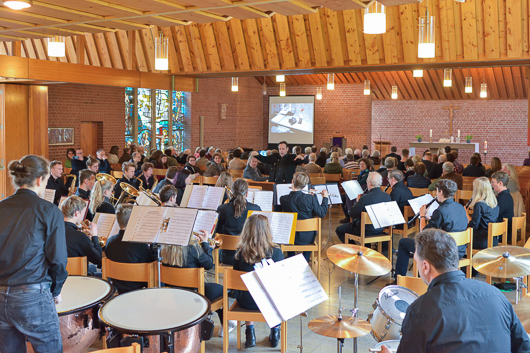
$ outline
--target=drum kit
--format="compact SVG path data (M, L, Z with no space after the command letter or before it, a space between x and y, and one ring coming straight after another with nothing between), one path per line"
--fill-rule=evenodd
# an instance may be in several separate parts
M382 344L388 345L391 351L396 351L401 337L401 326L408 306L419 296L409 289L395 285L384 287L373 305L374 311L368 315L367 321L358 318L358 275L375 276L381 276L390 272L392 268L390 261L377 251L362 246L347 244L341 244L330 247L327 252L328 259L339 267L355 274L354 286L354 307L351 311L353 316L342 316L341 299L341 288L339 288L339 315L320 317L310 321L309 328L314 332L321 335L337 339L337 351L341 353L343 348L345 339L353 338L353 351L357 353L357 339L370 333L379 343L369 351L380 352Z

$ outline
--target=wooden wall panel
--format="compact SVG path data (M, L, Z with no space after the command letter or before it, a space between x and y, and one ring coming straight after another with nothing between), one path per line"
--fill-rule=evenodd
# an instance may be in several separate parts
M49 147L48 142L48 86L29 86L29 101L28 108L29 110L28 115L29 127L28 131L29 139L29 151L33 154L38 154L48 159L48 151Z

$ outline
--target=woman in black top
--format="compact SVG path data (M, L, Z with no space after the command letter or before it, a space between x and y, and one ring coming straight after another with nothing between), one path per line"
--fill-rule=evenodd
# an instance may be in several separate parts
M193 175L197 174L197 176L200 172L200 168L197 166L196 165L196 157L193 155L189 155L187 158L187 162L185 165L184 169L188 170Z
M217 210L219 214L216 232L221 234L232 235L239 235L241 232L245 223L247 216L249 210L261 211L260 207L247 201L246 198L248 191L248 183L243 179L237 179L232 186L233 198L227 203L219 206ZM230 250L220 250L220 258L222 263L227 264L233 264L233 260L235 252Z
M177 189L177 199L176 201L179 207L184 193L185 187L191 183L191 175L189 171L184 169L178 171L175 177L174 184L174 185Z
M261 215L251 215L245 223L240 236L241 240L235 255L233 268L240 271L249 272L254 271L254 265L265 259L271 259L276 262L283 260L284 257L280 247L273 243L269 222L265 216ZM248 291L238 291L236 296L237 302L242 308L253 310L259 310L254 300ZM256 345L253 323L246 321L246 337L245 348L252 347ZM280 330L278 326L271 329L269 337L272 347L277 347L279 340Z
M100 213L115 214L115 210L114 206L110 202L115 184L108 180L100 180L95 183L94 187L91 192L90 200L89 211L93 216L96 213Z
M424 176L426 169L425 163L419 162L413 167L414 174L407 177L407 186L410 188L428 188L431 183L430 179Z
M492 222L497 222L499 212L499 208L497 204L497 200L494 194L489 180L484 177L479 177L473 181L473 189L472 202L469 207L473 209L473 213L472 216L467 215L469 220L468 227L473 228L473 249L483 249L487 248L488 232L488 224ZM498 237L493 238L493 246L498 246Z

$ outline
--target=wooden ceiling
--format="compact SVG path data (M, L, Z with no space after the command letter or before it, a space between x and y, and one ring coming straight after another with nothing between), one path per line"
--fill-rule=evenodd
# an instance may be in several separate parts
M488 93L487 99L525 99L528 95L528 82L526 78L525 67L514 66L510 67L452 69L452 87L443 87L443 70L423 70L423 78L415 78L412 71L389 71L354 73L335 73L335 84L364 84L365 80L370 80L371 95L373 100L387 100L391 99L392 86L398 86L398 99L403 100L463 100L479 98L481 83L487 83ZM286 76L287 95L290 86L307 85L320 85L325 93L327 80L327 75L321 74L311 75L292 75ZM268 86L279 86L274 77L256 77L260 83L266 82ZM472 77L472 93L465 93L465 77Z

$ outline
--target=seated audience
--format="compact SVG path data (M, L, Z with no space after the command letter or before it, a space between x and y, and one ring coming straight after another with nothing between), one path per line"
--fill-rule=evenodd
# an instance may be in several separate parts
M434 165L430 172L429 173L429 179L437 179L441 177L443 173L443 165L447 160L446 156L444 155L439 155L438 158L438 163Z
M243 174L243 178L248 179L250 179L256 181L267 181L268 177L267 176L263 177L260 171L257 167L258 165L258 161L255 156L256 155L253 154L258 152L253 152L250 156L248 160L247 165L245 169Z
M176 202L180 207L182 199L186 186L190 184L192 179L191 176L190 171L182 169L184 170L179 170L176 174L174 182L174 185L177 189L177 197Z
M362 158L361 152L362 153L360 149L355 149L354 154L354 160L357 161Z
M206 177L212 177L221 175L221 173L225 171L225 168L223 164L221 164L221 155L217 153L214 153L213 158L203 175Z
M372 161L374 165L381 165L381 163L380 152L378 150L374 150L371 157L370 158Z
M432 160L432 153L428 150L427 149L424 153L424 155L422 161L425 166L428 173L430 173L431 170L434 166L434 164Z
M324 168L326 163L327 157L326 150L327 149L323 148L324 151L321 150L316 161L314 162L322 168Z
M118 161L119 164L123 164L125 162L129 162L132 158L131 152L131 148L127 147L126 146L123 150L123 154L122 155Z
M409 158L409 150L405 148L406 149L402 149L402 156L401 160L398 160L399 162L397 166L397 169L401 170L404 174L406 171L406 167L405 163L408 158Z
M515 168L512 164L503 164L502 169L502 171L509 175L509 179L508 188L511 194L512 193L519 192L520 190L519 182Z
M485 176L489 178L491 178L491 175L494 173L502 170L502 165L501 160L497 157L493 157L491 160L491 168L488 168L486 171Z
M345 164L343 168L348 169L359 169L359 163L355 160L355 156L352 154L347 154ZM307 171L307 164L306 166L305 165Z
M463 165L459 162L458 157L458 151L452 149L450 153L454 156L455 160L454 159L453 163L455 167L455 173L459 175L462 175L464 169Z
M111 166L106 155L106 154L105 150L101 149L99 149L96 153L96 157L99 163L99 172L101 173L110 174L111 170Z
M187 157L187 161L185 165L184 169L188 170L192 176L193 179L200 175L200 169L196 164L196 159L194 155L190 155Z
M118 164L119 162L118 154L119 152L119 147L115 145L113 146L112 146L108 155L108 161L111 165L114 164Z
M397 161L399 161L401 160L401 156L400 156L395 152L397 152L397 148L396 146L392 146L391 149L391 153L385 156L384 159L389 158L387 157L392 157L396 158Z
M530 166L530 150L529 153L529 158L526 158L523 163L523 166Z
M430 179L424 176L424 175L426 171L426 167L424 163L420 162L418 162L413 168L414 174L409 176L407 179L407 184L409 188L428 188L431 183Z
M497 171L492 175L491 184L496 195L498 207L499 207L499 214L497 222L502 222L504 218L508 219L508 244L511 244L512 230L512 219L514 216L514 201L512 196L507 188L509 178L507 174L501 171Z
M172 166L167 169L166 174L164 179L159 182L153 191L157 195L163 187L169 185L174 185L175 179L176 174L178 170L177 167Z
M240 149L236 149L233 153L234 155L234 159L232 159L228 165L228 168L231 169L237 170L241 170L245 169L246 165L246 164L241 158L242 153Z
M317 164L316 163L317 159L317 155L315 153L311 153L309 156L309 163L304 166L305 169L307 173L322 173L322 167Z
M76 153L75 149L71 148L68 148L66 154L66 159L64 163L64 168L72 168L72 161L74 158Z
M324 169L324 173L333 174L341 174L342 176L342 167L340 163L339 154L336 152L331 152L330 162L325 165Z
M443 165L443 173L441 177L433 182L429 187L428 187L430 191L434 191L436 188L436 182L441 179L447 179L455 181L457 185L458 190L462 190L463 188L463 180L461 176L456 174L454 171L454 165L450 162L445 162Z
M413 159L410 158L406 160L405 163L406 170L404 174L404 180L407 181L408 177L414 175L414 166L415 164Z
M478 165L479 164L479 160L476 156L472 156L470 159L470 164L466 167L465 168L463 172L463 176L470 177L481 177L485 175L485 170Z
M468 227L473 228L473 249L484 249L488 247L487 241L488 239L488 223L497 223L499 215L499 208L497 204L497 200L494 194L489 180L484 177L479 177L473 181L473 192L472 201L469 208L474 210L472 216L466 214L469 220ZM498 236L493 239L493 246L498 246Z

